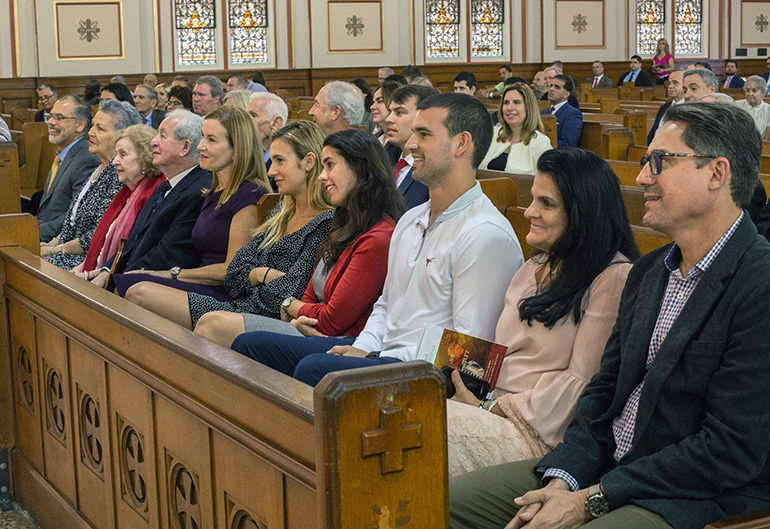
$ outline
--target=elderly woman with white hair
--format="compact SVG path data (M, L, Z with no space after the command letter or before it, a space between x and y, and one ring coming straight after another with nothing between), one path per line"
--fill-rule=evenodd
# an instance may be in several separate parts
M95 231L104 213L123 185L112 162L115 152L115 137L117 132L130 126L142 123L142 119L135 107L127 102L111 100L103 100L100 104L88 134L89 151L98 157L101 163L86 181L78 196L73 199L65 218L60 234L48 243L41 243L41 256L51 263L68 270L80 265L84 260Z
M767 80L757 75L749 77L744 85L745 99L738 102L738 106L748 112L753 119L756 127L764 139L768 139L768 127L770 127L770 105L764 102L763 98L767 91Z

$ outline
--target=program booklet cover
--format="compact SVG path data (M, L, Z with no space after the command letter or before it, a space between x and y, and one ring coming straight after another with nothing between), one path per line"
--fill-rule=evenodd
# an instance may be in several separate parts
M490 385L490 392L494 390L503 360L507 351L507 347L503 345L430 324L426 324L423 329L417 352L417 359L433 363L439 369L446 366L450 366L467 374L486 380Z

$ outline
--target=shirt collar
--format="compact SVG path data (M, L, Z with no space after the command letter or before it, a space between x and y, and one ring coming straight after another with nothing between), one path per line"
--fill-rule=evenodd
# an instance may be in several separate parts
M745 213L742 211L737 219L703 257L695 264L693 268L698 270L700 273L704 273L711 265L735 231L743 218ZM682 255L679 246L675 243L669 251L664 259L665 266L671 272L678 269L681 262Z
M472 202L479 198L482 194L480 183L476 181L475 185L459 197L445 210L437 214L434 219L432 224L435 225L455 217L468 207ZM430 201L428 201L425 210L416 219L417 224L424 229L428 229L430 222Z
M557 111L566 104L568 103L568 100L565 100L555 105L553 105L553 112L555 112Z
M85 136L81 136L81 137L72 142L66 147L57 152L57 156L59 157L60 161L60 162L64 161L68 153L72 148L74 145L80 141L84 140Z

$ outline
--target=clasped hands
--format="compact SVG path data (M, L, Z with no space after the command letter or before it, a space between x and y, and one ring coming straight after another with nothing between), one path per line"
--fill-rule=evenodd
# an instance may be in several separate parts
M526 526L529 529L571 529L579 527L592 520L585 508L588 489L571 492L565 481L553 477L545 487L531 491L514 500L520 508L515 517L506 525L504 529L518 529Z

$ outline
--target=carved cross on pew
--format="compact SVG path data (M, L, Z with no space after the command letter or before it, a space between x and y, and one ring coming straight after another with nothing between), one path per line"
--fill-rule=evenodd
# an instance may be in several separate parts
M421 425L417 423L403 424L403 407L396 405L389 406L380 408L380 424L378 428L362 432L362 457L366 458L375 455L380 455L381 463L381 474L403 470L403 451L408 449L419 448L421 444Z

